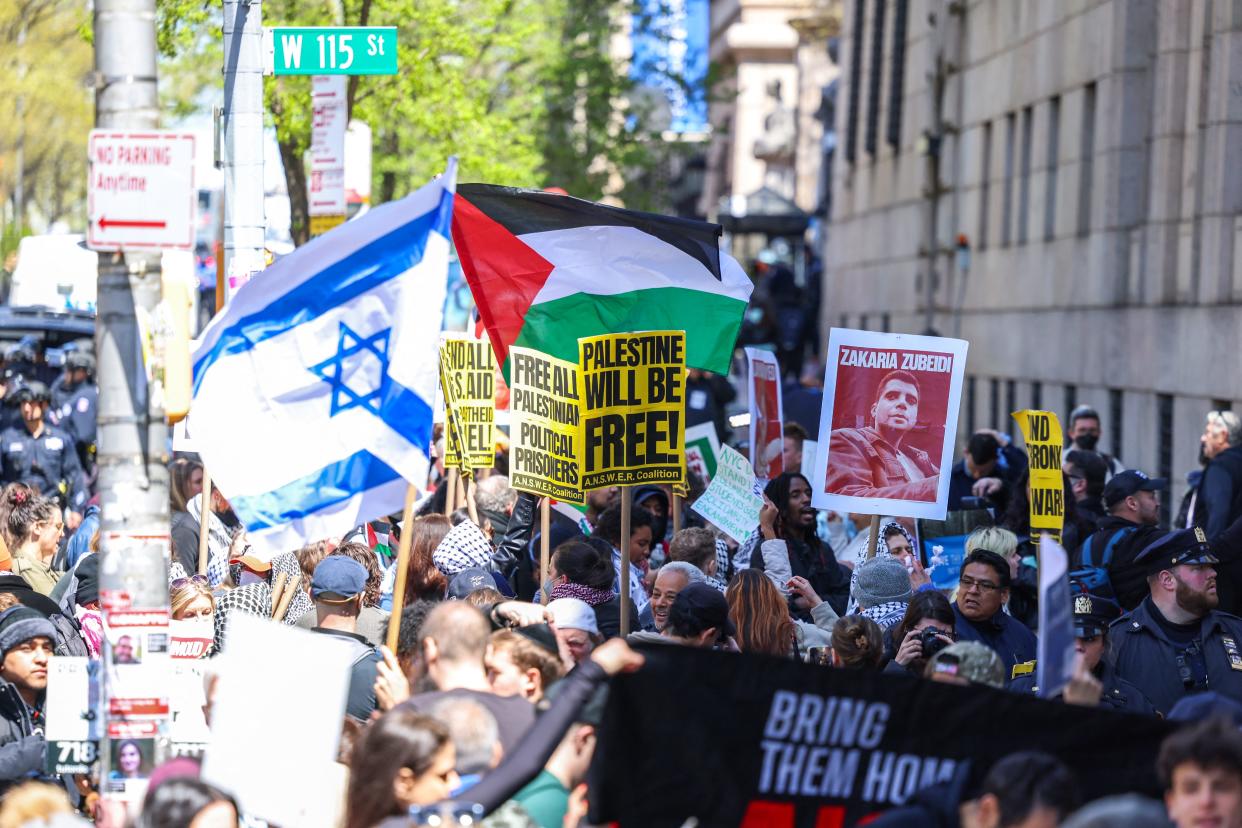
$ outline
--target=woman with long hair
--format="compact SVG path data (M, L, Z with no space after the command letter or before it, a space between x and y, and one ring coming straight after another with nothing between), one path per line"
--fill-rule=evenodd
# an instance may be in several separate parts
M445 596L448 584L446 576L433 564L433 553L452 527L451 521L442 514L430 514L416 518L410 527L411 541L406 580L404 602L407 607L419 599L442 600Z
M752 553L750 567L761 570L770 569L776 564L774 571L805 578L817 594L838 613L845 611L849 596L849 574L837 561L831 548L817 537L817 511L811 505L811 489L809 481L802 474L785 472L768 483L763 493L770 504L761 513L761 542ZM795 598L793 607L797 616L807 621L809 609L800 598Z
M207 578L201 575L195 575L174 580L170 586L170 610L172 620L214 619L215 605L215 598Z
M203 465L197 461L184 457L180 457L173 461L170 467L170 509L174 512L185 512L189 500L203 490Z
M756 569L746 569L737 573L726 590L730 619L736 628L736 642L742 652L788 657L794 654L796 636L795 625L789 614L788 604L780 592L764 573Z
M370 726L352 751L346 813L346 828L372 828L387 818L406 814L411 806L433 804L447 798L459 782L455 769L456 752L446 727L437 720L406 707L396 707Z
M956 639L955 628L956 616L947 597L938 591L931 590L916 593L911 599L902 620L889 630L889 651L894 655L884 671L894 673L907 673L921 677L929 657L939 650L953 643Z
M15 544L12 548L12 571L22 577L34 590L48 596L63 573L52 568L51 563L64 532L64 524L60 508L55 500L37 494L28 487L7 487L3 494L9 512L5 528L7 536L14 539Z

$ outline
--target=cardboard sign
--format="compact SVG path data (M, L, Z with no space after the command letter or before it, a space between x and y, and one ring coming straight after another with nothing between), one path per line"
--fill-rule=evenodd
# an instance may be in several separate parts
M832 328L826 358L825 389L812 485L814 506L843 513L877 514L943 520L947 511L949 479L968 343L962 340Z
M749 405L750 415L749 434L750 458L756 477L762 480L774 480L783 470L783 411L779 365L775 353L755 348L747 347Z
M581 503L585 500L581 487L581 420L578 366L571 362L555 358L530 349L514 346L509 351L511 383L510 395L511 439L509 477L512 488L568 502Z
M657 331L631 334L609 334L579 339L579 363L582 377L583 491L610 486L684 482L685 335L684 331Z
M715 476L720 445L714 423L708 422L686 428L685 433L687 471L697 473L706 484Z
M446 466L458 467L456 454L460 454L460 465L465 469L492 468L495 460L495 438L494 434L496 361L491 348L487 341L447 336L441 340L440 352L441 378L446 408Z
M1048 534L1059 544L1064 521L1065 505L1065 491L1062 467L1062 433L1057 414L1045 411L1023 410L1012 414L1023 434L1029 458L1030 504L1030 525L1033 536L1041 531Z
M763 505L763 498L755 493L756 478L749 461L733 448L724 445L718 459L717 472L704 494L693 504L693 510L740 543L759 525L759 512Z

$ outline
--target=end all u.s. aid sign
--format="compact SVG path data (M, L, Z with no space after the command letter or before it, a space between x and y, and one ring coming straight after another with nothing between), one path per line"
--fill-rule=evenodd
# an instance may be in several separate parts
M264 27L265 75L392 75L398 72L397 27Z

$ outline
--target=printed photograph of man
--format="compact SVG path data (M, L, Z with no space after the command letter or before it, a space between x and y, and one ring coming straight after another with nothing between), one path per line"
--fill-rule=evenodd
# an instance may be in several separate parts
M918 422L921 389L917 379L910 371L894 370L884 375L878 384L870 410L871 426L834 429L831 433L825 489L829 494L935 502L939 483L939 469L928 453L907 443Z

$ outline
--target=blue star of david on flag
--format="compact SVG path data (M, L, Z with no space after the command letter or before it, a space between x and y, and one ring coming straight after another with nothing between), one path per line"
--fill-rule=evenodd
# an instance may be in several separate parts
M311 371L329 383L332 388L330 417L359 406L379 417L381 403L388 380L388 343L391 326L366 337L361 336L342 321L339 327L337 351L334 356L310 367ZM358 388L357 380L361 380L362 389ZM373 377L378 367L378 378Z

